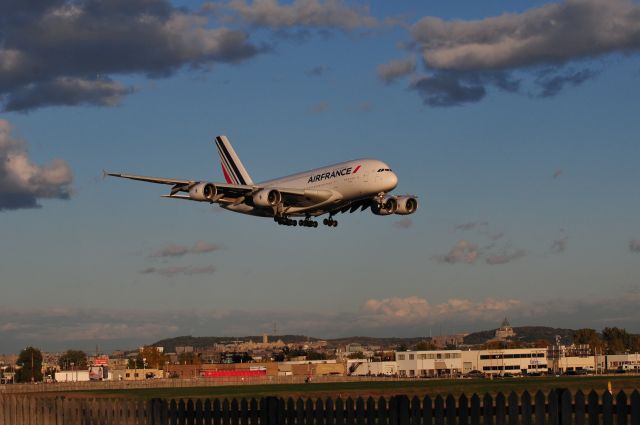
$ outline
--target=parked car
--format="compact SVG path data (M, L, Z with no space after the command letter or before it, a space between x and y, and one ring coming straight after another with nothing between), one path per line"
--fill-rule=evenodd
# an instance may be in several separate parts
M473 370L464 375L464 376L468 378L484 378L485 376L486 375L482 372L478 370Z

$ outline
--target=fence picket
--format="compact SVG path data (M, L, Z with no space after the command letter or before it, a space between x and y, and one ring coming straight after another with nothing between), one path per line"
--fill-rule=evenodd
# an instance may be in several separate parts
M230 404L229 400L225 398L222 402L222 424L225 425L230 425Z
M546 421L546 416L545 412L546 408L546 401L544 393L541 391L536 391L534 406L535 422L536 425L544 425Z
M465 394L463 394L459 397L458 404L458 421L459 425L468 425L469 419L469 413L468 400Z
M504 394L498 393L495 399L495 421L496 425L505 425L506 421L506 402Z
M231 402L230 409L230 414L231 424L234 425L239 425L239 405L237 399L233 399Z
M456 408L457 408L455 399L450 393L446 399L446 409L447 425L457 425L457 412Z
M311 399L307 399L305 405L305 422L303 422L307 425L313 425L314 415L314 408L313 403Z
M518 425L519 421L518 422L519 416L519 399L516 393L513 390L508 397L508 425Z
M336 400L335 407L335 424L338 425L344 425L344 408L342 399L339 396Z
M195 403L195 424L200 425L202 425L204 414L203 407L203 403L201 399L197 399Z
M574 397L574 419L575 425L585 425L586 416L585 413L585 397L582 391L578 390Z
M359 425L364 425L365 423L365 407L364 398L363 400L361 396L356 399L355 414L356 424Z
M416 425L420 424L421 411L420 400L417 396L415 396L411 399L410 414L410 418L412 425Z
M298 399L296 403L296 425L300 425L304 424L304 403L302 399Z
M532 411L531 396L529 392L525 390L521 396L521 425L532 425Z
M589 425L599 425L599 395L593 390L589 393L588 400L588 417Z
M259 411L259 405L256 399L252 398L250 403L251 419L251 424L258 425Z
M424 425L432 425L433 421L433 410L431 398L428 395L423 398L423 402L422 423Z
M222 412L221 411L221 405L220 400L216 398L213 403L213 412L212 410L213 417L213 421L214 425L220 425L221 423ZM264 409L262 405L265 400L266 399L262 398L260 404L261 402L261 415L263 411L264 412L266 413L266 409ZM262 423L266 423L266 420Z
M617 418L616 425L627 425L627 398L625 393L622 389L618 394L616 398L616 414Z
M560 425L570 425L573 423L572 412L572 399L571 394L568 389L563 389L560 394Z
M602 425L613 425L613 396L609 391L605 391L602 398Z
M325 424L328 425L334 425L335 421L335 408L333 400L331 398L327 398L325 402ZM290 422L291 425L293 425L293 422Z
M366 420L366 424L369 425L375 425L376 410L376 406L375 401L370 395L367 400L367 406L366 413L367 415ZM330 425L328 421L327 420L326 425ZM329 403L330 399L327 401L327 405ZM419 399L418 401L418 406L419 404Z
M560 411L559 408L559 399L558 394L556 390L551 390L548 395L548 425L560 425L558 420L559 420Z
M243 398L240 403L240 411L241 425L248 425L249 423L249 408L247 399Z
M380 396L377 403L377 415L378 424L381 425L386 425L388 422L388 413L387 402L385 398L381 396Z
M404 395L399 395L401 396L396 396L397 400L397 406L398 412L397 416L398 420L398 425L410 425L410 404L408 396Z
M434 413L435 425L444 425L444 402L443 398L439 395L437 395L434 401Z
M631 395L630 400L630 407L631 425L640 424L640 393L636 388Z
M478 394L474 393L471 398L471 425L479 425L480 423L481 411L481 405L480 398Z
M493 406L493 402L492 398L490 394L486 393L483 399L483 421L484 425L493 425L493 417L494 413Z

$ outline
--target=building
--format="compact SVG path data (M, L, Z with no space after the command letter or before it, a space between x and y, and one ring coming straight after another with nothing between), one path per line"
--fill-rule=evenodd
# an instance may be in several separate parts
M436 350L434 351L415 351L397 352L396 359L399 377L427 377L450 376L458 375L462 373L462 350Z
M350 372L350 376L396 376L398 373L398 366L396 361L381 361L373 362L365 360L357 360L347 360L347 368Z
M632 372L640 372L640 356L639 352L634 354L612 355L607 355L607 362L606 369L611 371L618 370L622 370Z
M432 337L431 340L432 343L436 348L441 349L448 347L457 347L464 344L464 337L468 334L455 334L451 335L441 335Z
M510 338L512 338L516 335L506 316L501 325L501 327L496 330L494 338L490 341L504 341Z
M471 351L462 351L463 373L468 373L473 370L477 370L489 375L519 374L538 373L546 373L548 369L547 360L546 356L547 352L547 348L526 348L522 349L495 349Z

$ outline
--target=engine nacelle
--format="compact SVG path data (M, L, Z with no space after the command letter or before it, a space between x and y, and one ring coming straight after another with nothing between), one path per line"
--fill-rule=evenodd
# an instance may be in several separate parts
M282 195L278 190L274 189L263 189L253 195L253 201L254 205L261 207L272 207L277 205L282 202Z
M397 208L395 214L403 215L407 215L412 214L417 210L418 206L418 202L416 198L409 196L401 196L396 198L397 202Z
M388 197L383 199L381 204L373 203L372 210L373 214L382 216L394 214L398 207L398 203L396 197Z
M194 200L199 201L209 201L211 202L218 192L214 184L208 183L198 183L192 187L189 191L189 197Z

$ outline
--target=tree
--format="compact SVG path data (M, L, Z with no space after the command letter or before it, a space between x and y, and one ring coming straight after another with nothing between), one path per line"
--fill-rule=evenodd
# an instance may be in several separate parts
M87 357L86 353L80 350L74 350L68 349L64 354L59 357L58 364L62 370L82 370L87 369Z
M631 349L631 335L627 333L625 329L614 327L605 327L602 332L603 338L606 344L608 354L623 354L627 351Z
M183 352L185 353L181 353L178 357L178 360L179 364L183 364L196 365L200 364L200 358L192 352Z
M435 350L438 348L432 342L428 341L422 341L418 343L417 343L414 348L417 351L422 351Z
M162 369L164 366L166 360L166 356L157 349L159 348L152 346L144 346L138 354L136 358L136 365L140 365L142 369L143 368Z
M588 344L592 349L598 348L602 348L604 344L602 339L600 335L593 329L589 328L583 328L575 331L573 335L573 342L576 344Z
M366 359L365 355L361 352L360 351L349 354L347 357L349 359Z
M326 360L327 358L326 354L312 350L308 350L306 353L306 359L309 360Z
M21 367L17 371L15 377L16 382L41 382L43 378L42 369L42 355L39 349L32 347L28 347L21 351L16 364Z

